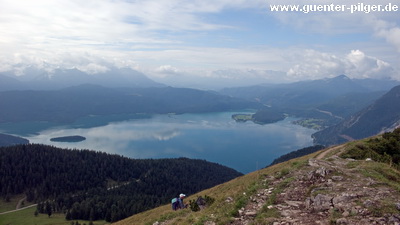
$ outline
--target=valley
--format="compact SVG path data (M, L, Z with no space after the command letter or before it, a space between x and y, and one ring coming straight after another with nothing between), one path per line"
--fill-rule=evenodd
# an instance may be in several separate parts
M164 197L145 192L148 185L159 188L165 188L162 182L174 178L164 172L175 169L173 165L163 165L184 160L193 176L185 178L192 186L175 187L190 195L209 187L245 174L250 177L255 173L260 174L283 163L264 168L276 160L281 162L318 151L324 146L312 146L317 143L329 146L370 136L382 131L395 129L399 121L397 105L399 88L395 87L387 92L369 90L343 75L331 79L265 87L248 87L225 90L220 92L160 86L156 87L106 87L90 84L86 84L55 90L13 90L0 92L1 119L0 129L4 134L0 138L4 150L8 148L34 151L58 147L64 157L55 156L49 161L42 159L37 162L38 168L10 170L11 166L7 164L2 172L1 193L5 201L15 201L15 196L26 195L28 205L38 204L34 214L54 213L54 218L62 217L62 209L69 209L63 213L68 220L79 219L91 220L101 223L120 221L128 216L165 204L173 194L170 189ZM239 198L228 220L233 220L240 224L244 221L258 222L259 217L266 221L277 216L277 212L298 217L309 212L303 210L306 204L308 208L322 197L310 195L308 204L289 197L276 206L268 198L279 199L275 191L282 192L292 181L297 188L307 181L293 179L299 176L289 167L281 170L281 174L265 173L263 181L253 181L258 185L245 188L251 197L255 193L263 198L260 203L255 196L254 203L246 203L244 196L227 196L228 202ZM191 167L200 162L190 159L205 160L201 163L216 163L230 171L234 170L234 176L217 176L214 184L207 187L201 185L195 176L202 174ZM132 165L126 162L111 169L99 162L95 162L94 151L134 161ZM338 158L329 158L328 163L309 160L307 165L316 164L325 168L345 165L344 161ZM68 183L68 188L59 188L58 174L52 174L40 183L39 177L49 165L48 171L60 172L63 181ZM102 177L83 176L66 178L66 171L72 172L77 168ZM142 167L119 177L114 172L143 165L143 161L152 164L151 169ZM297 173L311 173L302 161L291 165ZM342 155L343 150L336 152L332 148L315 159L323 161L326 157ZM68 163L62 158L77 151L83 155L78 159L67 159L74 168L64 168ZM326 221L327 216L333 220L340 219L338 215L323 211L317 219ZM25 213L33 208L0 216L5 221L18 213ZM333 184L322 180L312 180L312 185L317 186L322 182L324 187ZM34 171L38 171L22 181L14 180ZM5 151L1 158L6 164L14 160L4 158L9 152ZM28 182L30 189L23 191L23 182ZM265 186L264 182L268 182L267 192L257 189ZM36 156L22 160L28 165ZM139 190L137 197L125 193ZM158 162L162 162L163 169L157 172ZM145 195L150 199L145 203L140 199ZM386 115L381 119L372 119L378 115ZM37 153L41 158L49 153ZM294 222L281 219L280 223ZM32 143L27 145L14 145L27 142ZM204 222L216 220L207 217ZM331 193L327 198L337 198ZM346 129L357 133L345 133ZM341 212L347 215L350 209ZM40 223L46 224L41 216ZM19 156L25 155L13 150ZM387 158L377 157L377 161ZM363 127L362 133L357 127ZM127 211L127 207L134 211Z

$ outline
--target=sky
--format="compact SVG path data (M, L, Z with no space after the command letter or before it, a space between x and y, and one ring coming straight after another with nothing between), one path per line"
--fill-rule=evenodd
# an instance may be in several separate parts
M131 68L142 72L154 80L173 86L240 86L261 83L276 83L327 78L344 74L351 78L388 78L400 80L400 0L360 0L310 1L302 0L122 0L0 0L0 72L11 72L17 76L25 76L29 68L36 68L50 73L56 69L70 69L75 68L93 75L106 72L112 68ZM272 12L271 5L287 5L298 5L304 9L302 12ZM305 13L309 8L331 4L345 10L331 11L316 11ZM372 11L378 4L384 7L388 5L392 11ZM350 12L357 7L362 11Z

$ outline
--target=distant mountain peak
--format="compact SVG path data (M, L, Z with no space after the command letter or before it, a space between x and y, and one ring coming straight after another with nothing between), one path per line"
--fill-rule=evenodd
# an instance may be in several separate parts
M337 76L332 79L338 79L349 80L351 79L347 76L343 74L338 76Z

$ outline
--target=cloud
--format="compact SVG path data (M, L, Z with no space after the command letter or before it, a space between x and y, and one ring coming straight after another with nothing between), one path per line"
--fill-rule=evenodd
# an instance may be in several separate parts
M366 0L362 1L362 5L359 1L337 0L333 4L345 6L343 11L319 12L311 12L307 13L297 12L273 12L269 11L269 15L275 17L281 22L298 30L310 32L317 34L335 35L340 34L370 33L372 31L375 36L383 38L388 43L396 47L400 53L400 32L398 16L399 11L376 11L366 13L368 6L375 6L380 5L383 7L396 5L400 7L400 0L383 0L378 2L374 0ZM275 0L268 0L268 4L289 4L302 6L307 5L330 5L326 1L320 0L311 2L306 0L285 0L281 1ZM350 6L363 6L365 11L360 11L351 13Z
M170 65L163 65L155 69L156 72L162 74L164 74L175 75L179 73L179 70L177 68Z
M113 67L128 67L142 71L154 77L169 78L179 75L179 79L197 83L193 79L201 77L232 81L247 80L254 82L273 80L285 81L289 80L314 79L346 73L354 77L381 77L385 74L393 77L400 69L397 63L400 46L400 30L398 22L398 12L364 13L335 12L317 13L273 13L268 10L268 4L310 4L307 0L289 1L267 0L140 0L136 1L116 0L87 1L69 0L39 0L35 1L15 0L0 0L0 72L13 70L17 75L22 75L26 69L32 66L49 71L59 68L75 68L91 74L104 72ZM357 4L352 1L338 0L335 4ZM364 4L377 4L373 0L365 0ZM320 0L311 4L326 4ZM390 0L394 4L400 3L400 0ZM278 70L279 74L269 73ZM381 4L386 4L388 0L384 0ZM284 77L281 72L288 72ZM397 49L390 49L391 45Z
M302 79L306 78L311 79L319 79L325 77L333 77L341 74L345 74L352 78L388 78L399 79L398 75L390 64L374 57L368 56L363 52L359 50L351 50L351 52L344 56L340 57L327 53L318 52L314 50L308 50L303 54L297 55L297 57L303 59L287 71L287 75L293 79Z
M375 35L379 37L384 38L387 42L391 44L396 48L399 53L400 51L400 28L393 23L389 23L389 22L382 20L376 19L371 22L371 23L375 31Z
M353 50L346 56L345 61L346 65L345 69L345 73L355 78L399 78L394 72L394 71L390 64L374 57L369 56L365 55L362 51L358 50Z
M77 69L81 71L85 72L89 74L93 74L104 73L110 70L108 67L94 63L89 63L89 64L82 66L78 66Z

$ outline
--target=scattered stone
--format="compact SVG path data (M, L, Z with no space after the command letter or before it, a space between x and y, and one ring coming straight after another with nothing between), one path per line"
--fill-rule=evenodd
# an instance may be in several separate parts
M336 220L336 224L341 225L347 225L348 224L348 220L345 218L340 218Z
M318 168L315 172L315 174L322 176L320 177L325 177L329 172L325 167L322 167Z
M318 164L316 159L309 159L308 161L308 165L313 167L317 167L320 165Z
M371 200L367 200L363 202L363 205L368 208L374 206L374 202L371 201Z
M400 202L399 202L395 204L397 209L400 210Z
M343 217L347 217L351 214L347 211L344 211L342 214Z
M399 193L386 186L376 186L377 182L372 178L365 176L355 169L344 166L355 159L343 159L333 155L329 160L312 159L308 160L308 165L296 170L291 171L284 177L293 179L278 193L276 193L273 204L267 204L274 192L284 179L269 177L265 174L265 186L252 195L248 195L249 199L248 203L241 209L231 225L244 225L257 224L256 217L261 212L262 208L273 209L283 217L269 218L268 224L279 225L310 224L319 224L328 225L333 223L345 225L356 224L381 224L400 225L400 208ZM379 217L369 209L374 208L383 199L392 199L394 206L399 210L397 214L389 213ZM226 202L236 202L231 198L227 198ZM330 176L334 170L337 174ZM215 225L211 223L209 225Z
M332 202L332 197L325 195L319 194L313 199L312 200L312 205L314 210L318 212L328 210L332 207L333 207Z
M228 197L225 201L225 202L230 203L231 203L235 200L231 197Z
M297 208L299 208L302 204L303 206L303 202L299 201L286 201L284 202L290 206Z
M343 177L341 176L332 176L332 180L335 181L342 181L343 179Z
M256 211L250 211L245 213L246 216L254 217L258 214L257 213Z

